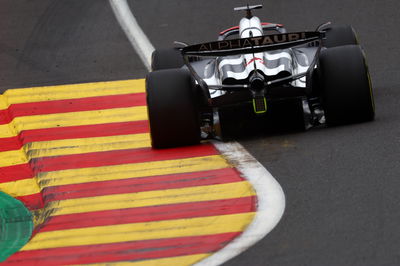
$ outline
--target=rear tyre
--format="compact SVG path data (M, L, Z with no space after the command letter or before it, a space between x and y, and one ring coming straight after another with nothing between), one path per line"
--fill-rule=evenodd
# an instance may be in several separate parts
M321 51L319 66L319 73L321 89L321 96L323 105L325 112L325 116L328 126L370 121L374 119L375 112L374 107L374 102L370 78L363 51L359 45L348 45L347 46L335 47Z
M152 54L152 60L151 65L152 71L167 69L177 68L181 68L184 64L183 58L180 51L178 49L172 48L168 48L166 49L161 49L155 50Z
M357 45L358 43L357 36L354 30L351 26L330 26L330 27L326 29L326 38L323 42L323 46L329 48L346 45Z
M146 78L146 87L148 112L152 145L153 148L166 148L198 144L200 141L200 123L198 106L198 102L195 91L195 84L193 79L187 70L181 69L169 69L167 70L162 70L149 73Z

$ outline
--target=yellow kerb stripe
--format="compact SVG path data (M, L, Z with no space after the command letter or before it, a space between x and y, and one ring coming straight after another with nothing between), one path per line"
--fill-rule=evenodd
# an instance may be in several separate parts
M0 110L3 110L8 108L9 106L7 99L8 98L3 95L3 94L1 95L0 96Z
M136 106L138 107L120 108L108 109L91 111L87 111L63 113L19 117L16 117L10 124L0 125L0 138L11 137L16 136L20 132L24 130L40 129L72 126L91 125L109 123L147 120L147 106Z
M13 120L14 125L18 131L48 128L72 126L89 125L109 123L120 122L147 120L147 108L144 106L136 106L138 107L120 108L108 109L91 111L87 111L64 113L41 115L18 117Z
M26 154L23 149L23 148L16 150L6 151L0 152L0 167L3 167L15 165L27 163L28 161Z
M7 100L0 104L0 109L6 109L10 104L25 103L70 99L112 95L128 94L133 93L141 93L145 91L144 79L138 79L136 80L128 80L118 81L102 82L75 84L51 86L16 89L9 90L4 93L4 96Z
M11 123L9 124L4 124L0 125L0 138L5 138L17 136L18 134L17 130L15 129L13 124Z
M253 219L254 212L237 214L195 218L139 223L116 225L94 227L37 233L22 249L23 251L41 249L65 247L102 244L117 243L131 241L135 241L155 239L161 239L181 237L207 235L218 234L232 232L240 232L244 230L248 223Z
M0 191L2 191L14 197L25 196L39 193L40 189L34 178L29 178L31 179L26 179L14 181L10 182L0 183Z
M116 136L70 139L49 141L35 142L26 144L23 148L16 150L0 152L0 167L9 166L26 163L31 159L36 158L52 156L56 156L87 153L108 151L117 150L131 149L151 147L149 133L144 133L142 134L120 135Z
M35 158L51 156L55 156L77 154L97 152L116 150L131 149L150 147L150 137L148 133L144 133L140 134L136 134L100 137L70 139L47 141L35 142L26 144L24 148L27 152L29 158Z
M206 253L204 254L200 254L181 256L156 259L154 259L144 260L131 262L125 261L127 262L109 262L105 263L87 264L88 265L107 266L105 265L126 266L130 265L135 266L169 266L173 265L186 266L192 265L201 260L202 260L211 255Z
M38 174L38 180L40 187L45 188L45 187L92 182L124 179L151 176L172 174L190 172L219 169L224 168L231 167L221 155L208 156L173 160L158 161L150 162L107 166L75 169L47 172Z
M15 197L35 194L40 192L39 185L41 189L46 187L73 184L77 184L90 182L116 180L121 179L172 174L201 171L220 169L224 168L231 167L220 155L212 155L214 156L197 157L184 159L160 161L110 166L64 170L51 172L47 172L38 174L38 186L34 178L20 180L9 182L0 183L0 190L1 190Z
M222 184L203 186L190 187L174 189L160 190L121 194L82 198L51 202L45 207L52 210L51 216L70 214L84 213L98 211L141 207L156 206L170 204L216 200L245 197L251 196L255 195L251 185L246 181L237 182Z

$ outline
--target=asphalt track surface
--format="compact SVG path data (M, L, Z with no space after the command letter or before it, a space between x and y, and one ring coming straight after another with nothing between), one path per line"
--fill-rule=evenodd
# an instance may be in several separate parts
M396 0L334 1L305 0L301 1L253 1L249 3L263 3L265 8L257 14L265 21L282 23L290 30L314 29L318 24L329 21L339 24L350 24L355 27L367 55L374 88L377 110L375 122L327 129L318 129L297 133L284 132L251 137L240 140L250 153L264 165L280 183L286 194L286 208L284 216L278 225L267 237L235 259L229 261L226 265L400 265L400 230L398 226L400 219L400 137L400 76L400 52L398 48L400 37L398 31L400 2ZM143 78L146 71L116 21L107 0L43 0L39 1L19 0L1 0L0 5L0 85L2 89L43 85L138 78ZM237 24L242 14L231 11L234 6L243 5L247 1L230 1L149 0L145 1L129 1L133 12L142 28L156 48L169 46L174 39L191 43L214 40L219 31Z

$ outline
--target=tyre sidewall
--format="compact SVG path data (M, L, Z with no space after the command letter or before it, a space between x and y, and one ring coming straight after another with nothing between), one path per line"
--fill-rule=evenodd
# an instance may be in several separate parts
M149 73L146 79L146 90L147 96L148 112L152 142L152 146L156 148L163 148L188 145L199 143L200 139L200 124L198 103L195 90L195 83L189 72L183 69L170 69L166 70L162 70Z

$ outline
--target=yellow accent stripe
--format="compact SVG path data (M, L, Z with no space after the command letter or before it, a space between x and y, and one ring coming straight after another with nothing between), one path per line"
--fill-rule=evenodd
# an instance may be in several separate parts
M203 186L190 187L174 189L149 191L121 194L82 198L51 202L45 207L48 209L53 209L51 215L52 216L100 211L118 209L143 207L163 205L190 202L194 202L214 200L219 200L233 198L246 197L255 195L251 185L245 181L231 183Z
M55 231L45 232L39 233L32 238L29 243L22 248L23 251L51 248L89 245L104 244L155 239L161 239L192 236L208 235L232 232L240 232L244 230L248 222L252 220L254 213L242 213L238 214L184 219L139 223L103 226Z
M144 79L137 79L135 80L128 80L104 82L87 83L63 85L39 87L17 89L7 90L4 94L2 102L0 105L0 109L6 109L10 104L25 103L70 99L112 95L116 95L145 92L145 88Z
M0 183L0 191L2 191L14 197L25 196L35 194L40 192L40 189L34 178L29 178L31 179L26 179L14 181L10 182Z
M65 155L88 153L97 152L116 150L131 149L150 147L150 137L148 133L144 133L142 134L136 134L100 137L84 138L70 139L47 141L35 142L26 144L24 147L27 152L29 158L37 158L41 157Z
M127 164L108 166L74 169L65 170L41 173L37 176L39 184L42 188L52 186L56 186L101 181L105 181L141 177L191 172L219 169L224 168L231 167L221 155L214 155L212 156L198 157L174 160L156 161L152 162Z
M204 254L200 254L181 256L164 258L156 259L152 259L139 261L127 262L129 261L123 262L109 262L105 263L85 264L88 265L105 266L109 265L122 266L128 265L131 266L166 266L177 265L181 266L192 265L207 257L211 255L212 254L206 253Z

